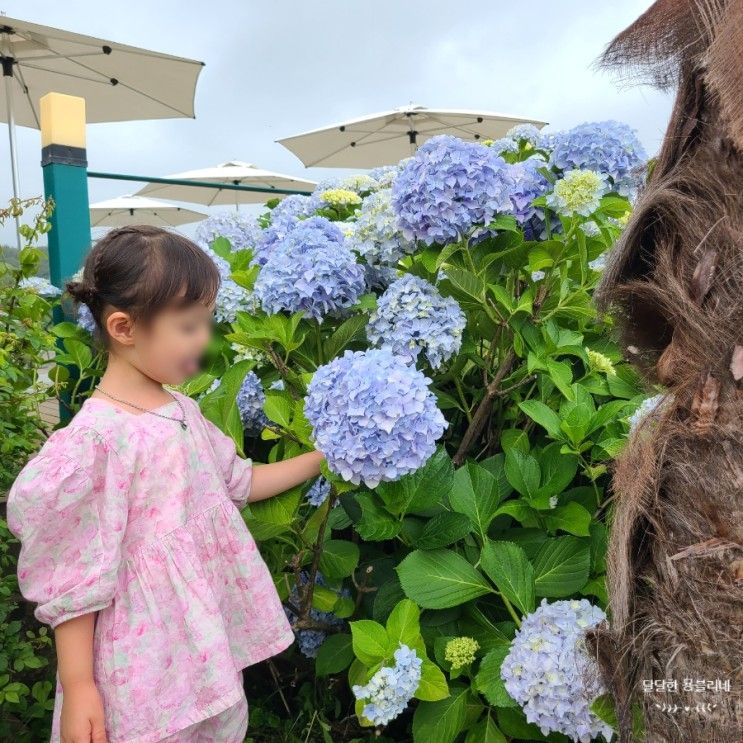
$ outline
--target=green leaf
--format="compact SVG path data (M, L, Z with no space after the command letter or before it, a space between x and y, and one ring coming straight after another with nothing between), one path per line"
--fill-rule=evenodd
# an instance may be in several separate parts
M488 540L483 546L481 553L481 563L484 570L494 583L502 594L524 614L532 612L535 606L535 587L534 570L523 549L512 542Z
M350 541L330 539L324 542L319 563L320 571L329 578L343 578L351 575L358 564L360 551L358 545Z
M455 471L453 485L449 495L449 499L452 509L469 517L482 539L486 539L488 527L495 516L500 500L500 494L497 480L489 471L474 462L469 462Z
M439 549L430 551L416 550L407 555L396 568L405 594L422 607L438 609L456 606L484 594L492 591L487 581L466 559L457 553L446 549Z
M614 730L618 730L618 721L616 716L615 705L613 699L610 694L606 693L598 696L589 704L589 709L604 722L611 726Z
M414 695L415 698L426 701L435 701L443 699L449 696L449 690L446 678L442 671L437 665L427 658L423 658L421 666L421 679Z
M472 531L473 527L469 517L461 513L451 512L444 512L429 519L416 542L418 548L429 550L447 546L463 538Z
M63 345L67 353L71 358L73 363L80 369L85 369L91 365L92 361L92 353L88 345L74 338L63 338Z
M512 739L525 740L548 741L550 739L541 733L537 725L527 722L524 711L519 707L503 707L497 709L497 717L499 727L505 735Z
M591 514L581 505L575 502L570 502L564 505L557 506L553 509L543 514L545 525L551 531L562 530L577 536L589 536L590 532L589 529L592 519Z
M575 399L571 401L565 401L561 406L561 429L567 434L570 441L576 446L582 442L586 435L595 413L595 406L590 393L577 383L572 386Z
M318 650L315 662L315 670L317 676L325 676L339 673L349 666L354 659L354 655L352 645L352 637L347 634L338 633L328 636Z
M485 717L478 722L475 726L469 729L466 737L464 743L507 743L507 739L500 730L492 716L489 710Z
M391 515L381 506L373 493L360 493L354 497L361 508L362 516L361 520L355 524L355 528L364 539L370 541L381 541L392 538L400 532L401 522Z
M351 630L353 652L360 661L368 666L372 666L386 658L388 654L389 638L385 628L380 624L371 620L361 620L349 622Z
M550 436L556 439L560 439L564 438L560 429L560 419L556 412L555 412L545 404L537 400L528 400L518 403L519 407L532 419L544 428Z
M590 561L590 546L588 541L569 536L549 540L544 543L534 559L534 580L536 596L558 598L569 596L585 585L589 577Z
M444 271L445 276L459 295L464 295L464 299L470 298L475 301L476 306L481 306L484 301L485 286L482 280L477 276L469 271L450 264Z
M411 647L418 638L420 634L420 627L419 623L420 611L414 601L404 598L396 604L389 616L386 623L386 628L388 636L394 643L396 648L399 641Z
M510 646L498 646L490 650L482 660L476 678L477 687L491 705L501 707L517 706L517 702L508 694L500 674L501 664L510 650Z
M332 359L340 355L343 350L349 346L355 341L365 339L365 328L369 319L364 315L353 315L343 322L327 340L323 343L323 354L325 359Z
M514 447L506 451L505 462L505 473L510 484L522 495L530 497L536 494L540 484L541 474L538 462L531 454L526 454Z
M550 377L562 394L569 400L573 400L575 395L574 391L571 386L572 381L572 371L570 365L564 362L557 361L549 358L546 362Z
M453 685L450 690L450 696L438 701L422 701L417 705L413 718L412 730L414 743L452 743L464 727L467 709L468 687L460 685Z
M429 516L439 512L450 489L453 477L453 464L444 447L438 446L434 453L421 468L395 481L380 483L375 491L390 512L397 514L412 513Z
M516 520L524 527L534 527L539 526L538 513L525 499L511 499L502 504L498 509L495 516L506 515L510 516Z
M287 393L283 392L267 391L265 396L264 411L267 417L274 422L286 429L290 429L291 425L292 402Z

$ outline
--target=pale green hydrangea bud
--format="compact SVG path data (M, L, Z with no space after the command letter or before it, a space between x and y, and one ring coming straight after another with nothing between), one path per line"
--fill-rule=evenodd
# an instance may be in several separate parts
M470 637L462 636L450 640L446 643L444 656L446 661L451 663L453 668L465 666L475 661L476 653L480 646L476 640Z

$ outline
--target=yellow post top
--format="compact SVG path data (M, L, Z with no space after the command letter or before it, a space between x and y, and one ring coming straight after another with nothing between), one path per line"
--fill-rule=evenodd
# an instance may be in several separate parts
M43 148L51 144L82 148L86 148L85 133L85 99L81 97L68 95L55 92L50 92L40 98L41 143Z

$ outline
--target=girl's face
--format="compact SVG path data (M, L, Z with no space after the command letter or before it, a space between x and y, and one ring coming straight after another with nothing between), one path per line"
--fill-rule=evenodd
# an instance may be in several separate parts
M113 317L109 317L108 328L113 340L118 341L116 350L143 373L163 384L180 385L198 372L200 368L200 359L210 340L214 321L215 302L210 305L194 304L185 308L170 308L160 311L147 329L131 322L125 313L117 312L112 314L121 316L121 320L112 322Z

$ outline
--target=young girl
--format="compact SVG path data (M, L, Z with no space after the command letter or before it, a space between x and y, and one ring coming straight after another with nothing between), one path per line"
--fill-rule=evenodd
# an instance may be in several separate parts
M112 230L93 247L86 260L82 280L65 284L72 297L87 304L96 322L96 337L108 350L108 364L100 383L68 425L55 431L14 481L7 500L8 526L21 542L17 576L23 597L38 604L34 616L54 628L58 665L51 743L137 743L213 741L243 742L249 722L241 669L281 652L295 639L269 571L239 511L246 503L268 498L318 475L323 455L315 450L284 461L254 467L251 459L238 456L234 442L202 414L195 400L162 384L179 385L198 371L199 359L210 338L219 273L212 259L187 237L141 224Z

